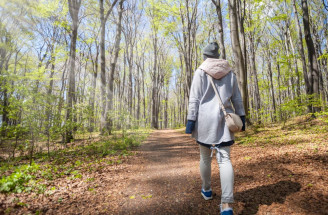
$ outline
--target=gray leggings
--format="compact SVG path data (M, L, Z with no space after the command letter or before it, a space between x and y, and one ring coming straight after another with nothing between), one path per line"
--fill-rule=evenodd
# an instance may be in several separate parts
M233 195L234 181L234 177L233 168L230 159L230 146L225 147L221 147L215 150L216 158L219 165L220 173L220 177L222 193L221 198L221 203L234 203ZM204 146L200 145L200 172L202 180L202 187L205 191L209 191L211 188L211 154L212 150Z

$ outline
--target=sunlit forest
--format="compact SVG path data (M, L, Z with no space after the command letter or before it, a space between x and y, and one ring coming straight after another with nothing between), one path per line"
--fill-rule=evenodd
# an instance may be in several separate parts
M275 125L292 130L297 127L288 127L292 121L300 124L310 122L324 135L328 133L328 2L323 0L134 0L0 0L0 172L1 176L0 187L0 213L15 213L14 207L4 206L7 193L46 192L55 190L56 180L67 176L75 180L95 180L96 176L85 179L83 166L89 170L91 164L101 168L104 162L111 166L118 166L134 154L137 147L155 130L184 128L187 121L188 102L193 75L203 60L203 48L209 43L215 41L219 44L220 58L228 60L236 74L246 113L247 128L256 129L239 138L241 143L261 141L263 137L253 138L263 127ZM319 199L327 201L327 187ZM327 213L328 208L319 206L323 210L316 214ZM19 208L28 208L21 200ZM54 180L52 186L43 181ZM325 135L321 142L328 143ZM327 152L325 155L322 161L327 161ZM87 214L98 214L88 210ZM146 195L142 199L152 198ZM274 138L272 133L267 135Z

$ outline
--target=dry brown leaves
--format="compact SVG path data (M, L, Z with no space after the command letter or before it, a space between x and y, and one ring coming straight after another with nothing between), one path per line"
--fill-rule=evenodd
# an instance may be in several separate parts
M198 146L195 141L181 131L173 130L155 131L139 149L136 155L125 158L122 164L116 165L104 164L103 168L90 172L82 172L82 179L73 179L63 178L57 179L51 186L56 186L56 190L42 194L0 194L0 214L161 214L219 214L220 190L219 170L215 160L212 161L212 188L217 194L213 201L204 201L200 194L201 180L199 174L199 157ZM276 145L272 143L265 145L261 136L265 131L261 130L256 134L250 134L257 137L252 143L244 144L234 144L231 155L235 173L235 199L234 210L235 214L278 214L328 214L328 166L328 140L321 138L303 141L301 143L289 144L280 143ZM293 133L289 133L285 139L292 139ZM269 135L272 135L280 130L273 130ZM279 132L275 138L279 139ZM298 133L294 135L302 135Z

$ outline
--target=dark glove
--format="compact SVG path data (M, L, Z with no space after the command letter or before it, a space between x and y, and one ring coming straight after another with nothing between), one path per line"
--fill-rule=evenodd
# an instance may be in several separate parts
M188 120L187 122L186 129L185 133L187 134L191 134L194 129L195 125L195 121L192 120Z
M246 117L244 116L240 116L241 119L243 123L242 131L245 131L245 127Z

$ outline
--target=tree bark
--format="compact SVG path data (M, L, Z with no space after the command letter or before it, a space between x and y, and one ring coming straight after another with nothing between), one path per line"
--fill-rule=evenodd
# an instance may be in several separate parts
M101 133L107 133L106 128L106 118L107 114L106 99L106 72L105 51L105 39L106 23L109 16L114 6L118 0L114 0L110 8L105 15L104 8L104 0L99 0L100 12L101 33L100 38L100 61L101 69L100 73L101 85L101 109L102 107L101 116Z
M118 59L118 55L120 50L120 43L121 39L122 25L121 26L122 21L123 5L124 0L120 0L119 5L119 14L117 28L115 39L114 51L114 55L111 62L110 67L110 73L108 83L108 95L107 100L108 98L108 104L107 104L109 113L112 113L114 107L113 102L114 104L114 96L113 91L115 72L116 64ZM111 134L113 129L113 122L112 117L108 114L107 113L106 128L108 134Z
M68 125L68 127L66 131L66 138L65 142L67 143L71 141L73 138L73 130L72 126L74 117L72 113L75 99L75 70L76 48L77 35L78 27L78 16L81 4L81 0L68 0L69 10L70 15L72 19L72 31L71 35L70 54L70 65L69 82L69 86L67 100L67 109L66 118Z
M96 46L96 53L95 60L93 60L93 68L92 79L92 83L91 100L91 114L90 132L93 132L96 126L95 127L96 122L95 105L96 90L97 86L98 68L98 67L99 47L97 43ZM91 57L91 50L90 52L90 59Z
M236 0L229 0L229 7L230 23L230 27L232 46L236 68L238 72L239 76L239 85L241 92L243 103L245 110L246 116L248 116L248 104L247 83L247 74L245 70L244 60L240 44L239 37L238 25L236 7Z
M261 105L261 99L259 90L257 72L255 60L256 61L255 51L254 38L253 32L252 34L251 32L249 36L250 54L250 62L251 60L250 66L251 66L254 83L254 101L256 112L256 118L259 124L260 123L261 123L260 115Z
M219 42L219 46L221 54L221 58L224 59L226 59L226 54L224 42L224 38L223 23L222 16L221 5L221 1L219 0L212 0L212 1L216 8L216 12L218 17L218 24Z
M295 99L296 96L295 95L294 78L293 76L291 64L289 57L290 57L290 50L288 41L288 37L287 33L288 29L288 23L284 32L284 40L286 55L287 57L288 71L290 71L289 75L288 73L288 81L290 82L288 86L289 87L290 85L291 89L291 98L294 99Z
M268 57L267 55L268 65L268 71L269 75L270 85L272 100L272 104L274 112L273 119L274 123L276 120L276 107L275 96L273 84L273 76L271 60L271 54L268 50Z
M303 76L305 84L306 93L307 95L311 95L312 93L312 77L309 78L309 73L308 75L307 69L306 60L304 52L303 41L302 43L303 38L301 28L296 5L296 1L294 0L293 0L293 6L295 14L294 16L295 18L296 24L296 28L298 33L297 48L299 53L301 57L302 64ZM308 105L308 112L312 112L312 105Z
M298 98L299 101L300 95L301 94L300 91L301 91L300 86L300 78L298 69L297 60L296 56L295 56L296 54L290 31L289 27L287 30L287 33L291 47L292 52L293 56L294 65L295 69L296 81L297 86L296 90L296 94Z
M2 75L4 71L2 70L8 71L9 65L9 61L12 55L12 53L8 53L8 52L7 48L10 47L11 40L11 36L10 35L5 28L2 27L2 23L0 21L0 32L2 33L0 41L0 42L5 45L1 45L0 50L0 75ZM5 127L5 126L9 125L9 101L7 81L8 80L4 79L0 85L0 90L3 94L3 98L2 117L2 123L1 127ZM6 133L7 129L2 129L1 135L6 137Z
M311 33L309 20L309 16L307 0L302 0L303 20L304 33L308 51L309 71L311 75L312 79L312 89L311 93L312 93L315 100L319 99L319 71L315 52L316 52L312 38ZM313 112L318 112L320 111L320 107L316 106L313 107Z
M50 130L52 119L52 99L51 99L53 88L54 82L53 78L55 70L55 65L54 44L51 49L51 67L50 80L47 92L47 98L48 102L46 110L46 114L47 118L46 127L47 141L47 145L48 157L50 157Z

